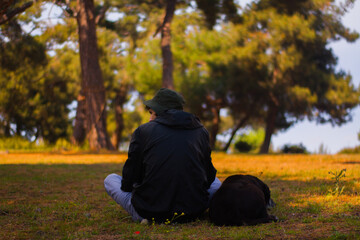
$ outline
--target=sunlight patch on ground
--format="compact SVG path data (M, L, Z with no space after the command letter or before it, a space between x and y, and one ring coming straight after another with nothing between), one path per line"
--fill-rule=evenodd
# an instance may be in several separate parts
M100 154L102 155L94 154L62 154L40 153L32 153L28 154L0 154L0 164L92 164L115 163L124 163L127 158L127 154Z

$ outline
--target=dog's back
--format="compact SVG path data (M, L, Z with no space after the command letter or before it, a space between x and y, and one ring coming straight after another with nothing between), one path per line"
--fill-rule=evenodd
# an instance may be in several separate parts
M268 215L267 210L267 204L271 202L270 193L268 186L256 177L249 175L234 175L227 178L223 183L219 189L214 195L211 201L209 210L210 220L212 222L216 225L253 225L275 221L276 217Z

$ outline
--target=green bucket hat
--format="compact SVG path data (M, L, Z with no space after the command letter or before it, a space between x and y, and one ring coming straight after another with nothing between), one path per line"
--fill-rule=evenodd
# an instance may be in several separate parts
M185 103L184 98L178 93L172 90L165 88L161 88L155 95L152 99L145 101L144 102L145 105L155 111L156 114L159 115L165 111L170 109L174 109L183 110L183 106Z

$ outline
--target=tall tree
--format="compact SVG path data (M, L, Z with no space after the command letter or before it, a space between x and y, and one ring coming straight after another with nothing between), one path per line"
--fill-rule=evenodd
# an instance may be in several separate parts
M94 0L78 0L75 7L74 2L62 1L55 2L57 5L63 8L66 15L76 18L78 33L79 52L80 56L81 70L81 87L80 94L78 98L78 104L73 134L75 142L81 142L85 135L89 143L90 148L96 150L104 148L109 149L114 149L111 143L107 132L105 88L102 73L99 62L99 56L97 43L96 26L96 22L102 19L106 11L107 6L105 6L95 13Z
M266 129L264 142L259 152L264 153L268 152L272 134L277 130L286 129L294 123L307 117L311 120L316 120L321 123L328 122L340 125L351 119L350 110L359 103L358 92L351 82L351 77L341 72L335 72L336 58L327 44L331 41L342 38L348 41L355 41L358 37L358 33L353 33L342 25L340 19L346 8L337 7L332 1L325 1L321 3L308 0L290 4L290 2L278 0L264 0L252 5L252 8L245 12L244 19L244 28L240 31L245 34L242 44L237 52L247 52L242 58L255 63L254 74L249 75L249 80L256 82L258 90L256 94L263 92L259 96L266 114L264 117Z
M222 34L206 34L195 27L191 28L177 28L187 32L187 37L175 38L180 50L175 51L177 60L181 63L179 69L183 75L182 91L190 101L190 105L199 116L207 122L207 118L214 120L218 111L210 111L218 101L223 101L222 107L229 107L237 123L233 132L240 127L252 122L263 123L266 127L266 132L262 152L268 152L272 134L279 130L284 130L306 117L319 123L328 122L335 124L341 124L351 119L350 110L359 103L358 92L352 84L350 76L335 71L336 59L326 44L335 36L340 36L349 41L357 39L357 34L353 33L342 26L337 17L331 17L322 15L314 10L308 12L314 12L320 15L292 14L280 12L273 8L260 9L255 3L243 13L241 25L228 25L228 29L222 29ZM217 129L209 127L214 136ZM219 36L222 42L216 43ZM205 103L204 99L213 100ZM308 4L313 7L319 5Z
M86 107L86 127L89 143L91 149L99 149L103 148L110 149L114 149L109 139L106 127L106 112L105 89L99 62L97 43L95 19L94 8L94 4L93 0L78 0L77 5L77 13L76 18L78 25L80 56L82 78L81 89L85 99Z

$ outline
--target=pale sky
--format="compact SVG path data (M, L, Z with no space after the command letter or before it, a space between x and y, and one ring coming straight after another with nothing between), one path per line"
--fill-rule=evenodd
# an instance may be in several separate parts
M296 124L285 132L281 132L272 137L272 143L275 150L280 148L285 144L297 144L301 143L311 152L318 152L320 146L322 143L329 153L336 153L340 150L346 147L354 147L360 145L357 132L360 132L360 105L352 111L353 121L338 127L333 127L329 124L318 125L312 122L306 121ZM331 46L335 54L338 58L338 68L350 73L353 78L353 82L356 87L359 87L360 83L360 38L354 43L348 43L344 41L341 41L331 44ZM356 1L354 6L344 17L342 21L345 26L360 33L360 1Z

